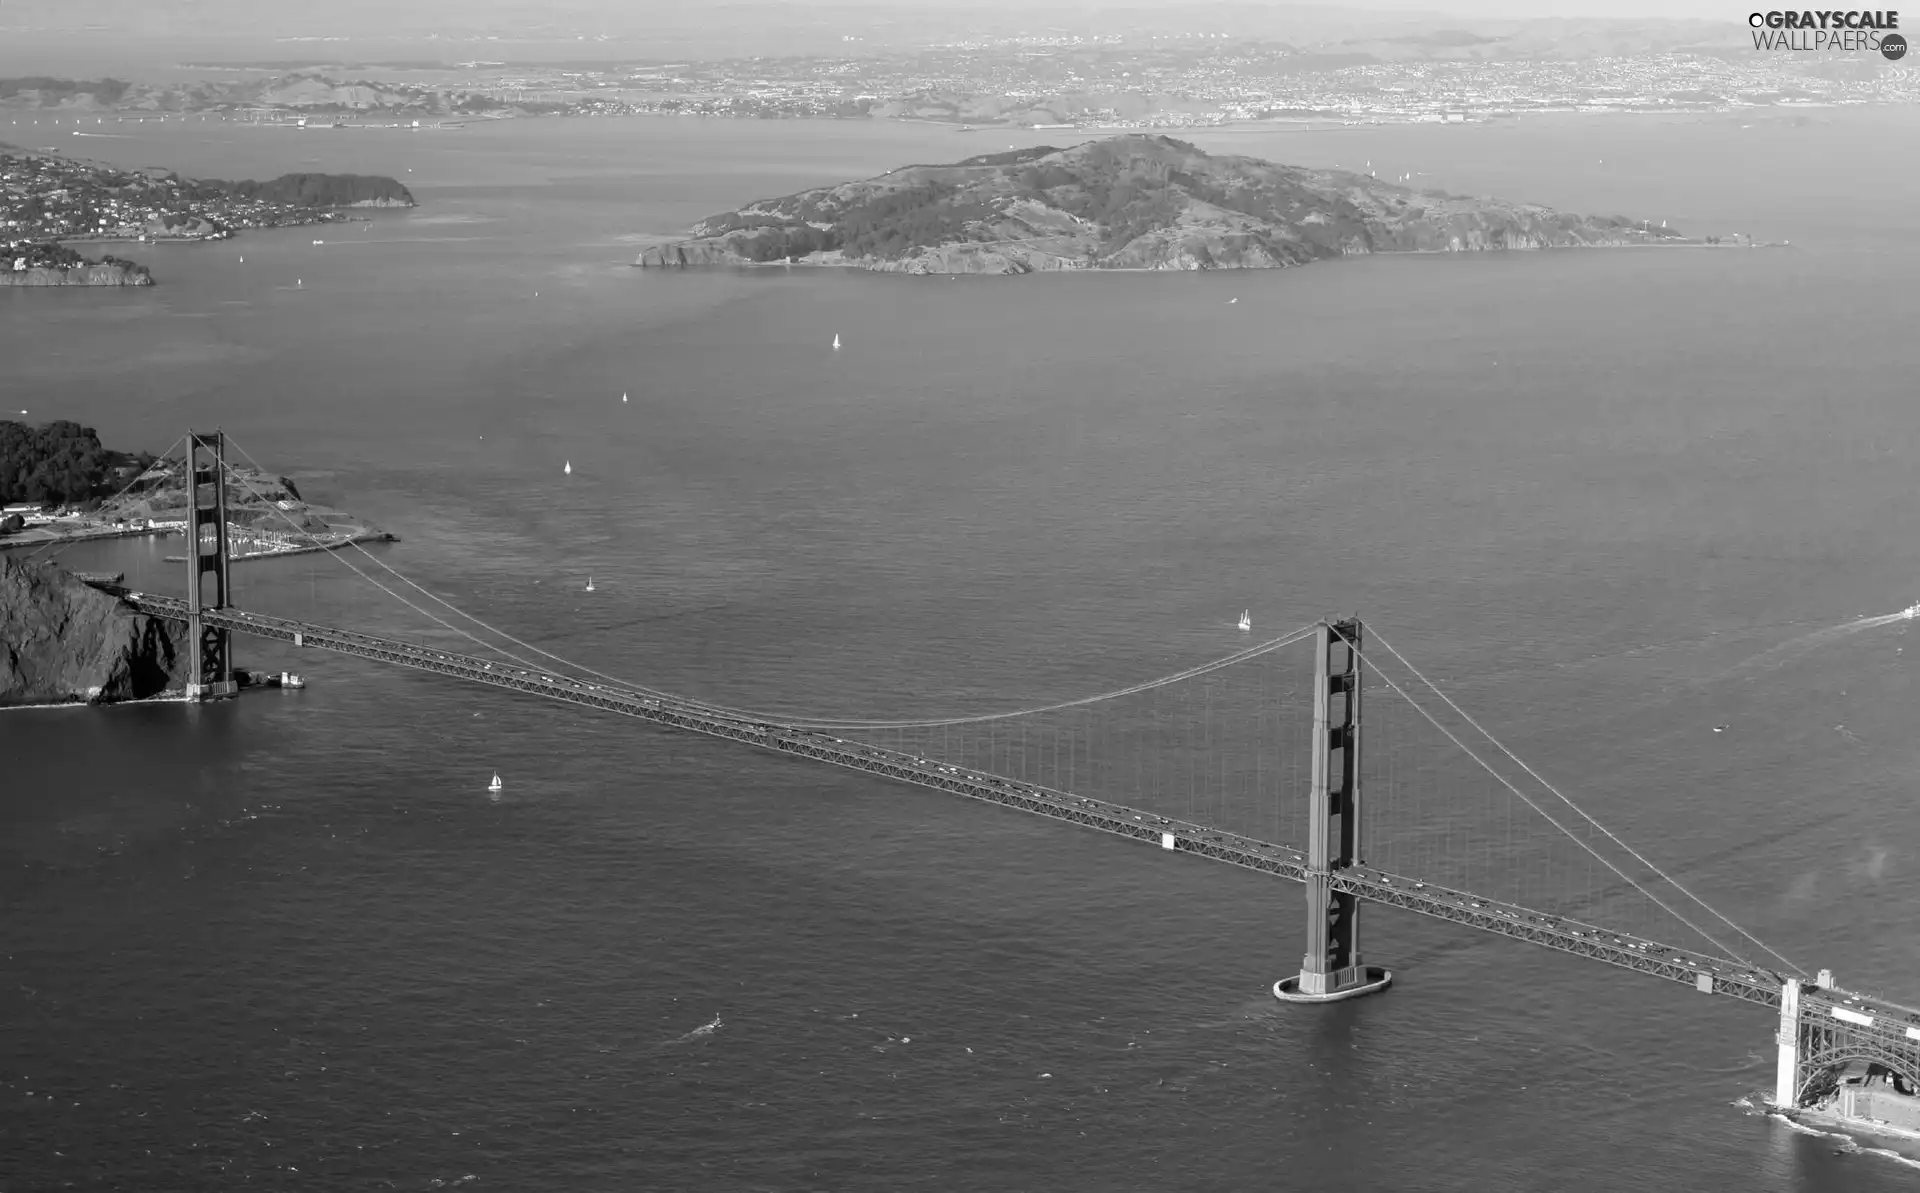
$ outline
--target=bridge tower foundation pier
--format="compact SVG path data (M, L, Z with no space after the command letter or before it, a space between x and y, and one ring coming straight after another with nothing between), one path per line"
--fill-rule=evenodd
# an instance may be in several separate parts
M206 625L201 611L226 609L230 604L229 552L225 498L224 434L220 431L205 433L189 431L187 436L188 548L186 553L188 617L186 698L197 701L233 696L238 692L232 670L230 633L226 628ZM211 595L205 580L212 575Z
M1307 949L1299 975L1275 982L1274 996L1288 1002L1329 1002L1353 998L1388 987L1392 974L1384 968L1363 963L1360 949L1359 896L1337 887L1338 873L1359 864L1362 854L1360 767L1361 721L1361 623L1356 619L1319 625L1316 636L1312 766L1306 867Z
M1801 1010L1801 986L1799 980L1788 976L1782 983L1779 1024L1777 1038L1778 1050L1775 1087L1773 1102L1777 1108L1787 1110L1797 1107L1801 1081L1799 1046Z

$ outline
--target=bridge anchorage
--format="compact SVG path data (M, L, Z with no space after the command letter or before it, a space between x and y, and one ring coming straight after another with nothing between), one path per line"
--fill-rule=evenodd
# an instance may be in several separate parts
M1362 855L1360 739L1361 723L1361 624L1357 618L1335 623L1323 622L1316 626L1311 749L1311 783L1308 796L1307 857L1305 872L1307 949L1299 975L1275 982L1272 993L1287 1002L1327 1002L1345 1000L1387 988L1393 977L1388 969L1362 963L1359 932L1360 898L1355 892L1333 887L1334 874L1359 865Z
M187 623L190 699L233 695L232 633L319 649L632 718L985 802L1303 885L1306 949L1299 972L1273 983L1274 997L1297 1004L1343 1001L1388 988L1393 974L1362 959L1361 904L1381 904L1768 1008L1777 1013L1774 1107L1844 1119L1920 1117L1920 1032L1920 1009L1840 989L1825 969L1815 978L1735 923L1606 828L1502 743L1359 618L1315 623L1200 666L1095 696L1007 712L906 720L807 719L738 709L645 687L562 658L474 618L355 546L377 568L509 645L485 639L400 596L338 552L329 554L372 586L474 643L480 655L232 607L226 520L227 451L245 451L219 432L188 434L190 549L184 598L98 583L142 613ZM1311 688L1276 666L1282 649L1311 640L1314 653ZM1362 688L1371 688L1365 764L1363 793ZM1432 729L1434 738L1410 746L1403 733ZM1684 927L1689 946L1662 943ZM1411 751L1413 774L1393 761Z

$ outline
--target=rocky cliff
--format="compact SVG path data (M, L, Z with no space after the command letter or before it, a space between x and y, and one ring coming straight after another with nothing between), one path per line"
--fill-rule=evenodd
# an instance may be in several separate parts
M806 191L709 217L694 227L692 239L645 249L635 264L668 267L796 262L914 273L1025 273L1044 270L1276 268L1342 256L1380 252L1450 252L1583 246L1693 243L1676 231L1621 217L1574 215L1535 205L1420 190L1349 171L1307 169L1238 156L1213 155L1173 138L1135 134L1114 137L1062 150L1046 146L972 158L952 165L905 167L873 179Z
M0 555L0 706L115 701L144 698L184 686L175 640L184 635L184 627L135 612L124 603L50 564L29 564Z
M33 267L22 270L0 269L0 286L152 286L154 282L150 272L144 267L110 263L88 263L69 267Z

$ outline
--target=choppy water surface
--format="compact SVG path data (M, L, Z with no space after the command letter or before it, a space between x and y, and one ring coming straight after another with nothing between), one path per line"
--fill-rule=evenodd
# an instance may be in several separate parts
M232 177L310 168L396 174L423 204L358 226L142 250L163 284L140 292L0 292L0 408L86 420L114 444L162 449L189 425L221 424L261 462L404 536L383 557L425 585L545 648L690 695L849 716L1001 707L1084 694L1232 650L1242 606L1263 630L1357 609L1614 827L1795 959L1896 996L1920 996L1907 624L1822 632L1915 601L1913 453L1920 421L1903 352L1920 249L1910 115L1817 112L1797 120L1543 121L1498 127L1211 133L1208 148L1425 174L1440 185L1794 241L1784 252L1632 252L1361 260L1261 274L915 279L811 271L681 274L627 268L638 243L753 196L1005 147L1007 136L904 127L587 120L415 134L154 126L86 146L106 159ZM1768 1015L1576 959L1369 909L1369 954L1400 972L1390 995L1309 1013L1274 1006L1265 986L1299 965L1298 888L933 794L432 678L242 643L243 662L301 669L313 686L220 705L0 714L0 1188L1196 1188L1268 1187L1896 1189L1913 1173L1737 1107L1772 1078ZM446 638L324 557L241 566L239 600L271 611ZM164 544L68 552L162 587Z

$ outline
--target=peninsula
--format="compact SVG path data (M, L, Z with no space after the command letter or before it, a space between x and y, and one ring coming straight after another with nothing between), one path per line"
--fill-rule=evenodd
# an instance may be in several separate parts
M1018 274L1050 270L1180 270L1278 268L1355 254L1696 243L1663 226L1617 216L1578 216L1535 205L1422 190L1362 173L1288 166L1242 156L1215 155L1167 136L1130 134L1059 149L1045 146L974 157L949 165L911 165L869 180L813 189L709 217L693 228L691 239L648 248L635 262L642 267L803 263L921 274Z
M398 181L384 176L290 174L268 181L193 180L160 170L123 170L52 154L26 153L0 145L0 285L152 285L147 267L109 257L92 262L66 246L75 241L113 241L142 243L228 239L238 230L338 222L354 218L347 211L357 208L415 206L411 193Z
M105 450L93 429L63 420L36 427L0 419L0 549L137 535L185 533L188 501L184 460ZM304 499L292 479L230 464L227 487L227 532L233 561L339 548L354 542L393 541L395 536L365 520Z

